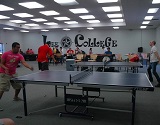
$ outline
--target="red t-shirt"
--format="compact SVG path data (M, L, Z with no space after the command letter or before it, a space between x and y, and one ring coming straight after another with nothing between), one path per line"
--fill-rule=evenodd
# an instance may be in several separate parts
M4 66L8 68L9 70L9 74L7 75L12 75L16 73L16 69L18 65L19 61L25 60L24 59L24 57L19 53L16 54L14 53L10 50L10 51L3 53L1 58L4 60L5 60L5 62ZM5 73L5 71L1 66L0 69L0 73Z
M40 62L48 62L48 57L53 55L52 49L47 45L49 44L45 44L45 45L39 47L38 52L38 56L37 61Z

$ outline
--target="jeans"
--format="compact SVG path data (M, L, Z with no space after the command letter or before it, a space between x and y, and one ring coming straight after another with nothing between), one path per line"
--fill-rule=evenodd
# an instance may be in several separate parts
M149 79L150 81L154 81L153 80L152 74L153 73L153 74L156 78L159 84L160 82L160 78L156 71L156 67L158 63L159 62L151 62L147 70L148 71ZM152 73L151 72L151 68L152 70Z

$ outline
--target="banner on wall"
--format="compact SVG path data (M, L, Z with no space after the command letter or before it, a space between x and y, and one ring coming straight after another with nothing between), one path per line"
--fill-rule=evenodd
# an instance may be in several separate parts
M117 44L117 40L113 40L111 37L107 37L103 40L97 40L97 38L85 38L82 34L78 34L75 36L74 43L75 41L75 46L78 47L115 47L119 46ZM61 42L60 42L62 47L68 49L66 48L70 48L72 44L72 41L70 37L66 36L62 38Z

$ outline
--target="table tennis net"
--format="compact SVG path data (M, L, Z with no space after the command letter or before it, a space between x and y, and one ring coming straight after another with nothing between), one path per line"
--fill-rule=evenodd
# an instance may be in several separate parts
M85 70L80 72L81 73L78 73L73 76L70 75L70 83L72 84L76 81L85 77L93 72L94 71L90 68L89 68Z

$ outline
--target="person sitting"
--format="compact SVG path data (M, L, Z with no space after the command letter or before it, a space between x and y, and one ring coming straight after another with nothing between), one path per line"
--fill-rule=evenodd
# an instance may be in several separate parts
M29 51L30 56L31 55L35 53L34 52L31 48Z
M74 49L73 51L70 47L68 51L67 49L67 58L73 59L74 51Z
M93 54L92 49L91 47L89 50L89 55Z
M107 51L106 50L104 54L106 54L110 59L111 62L113 60L112 53L110 50L110 46L109 48L108 46Z
M26 52L26 54L29 54L29 49L30 51L29 47Z

